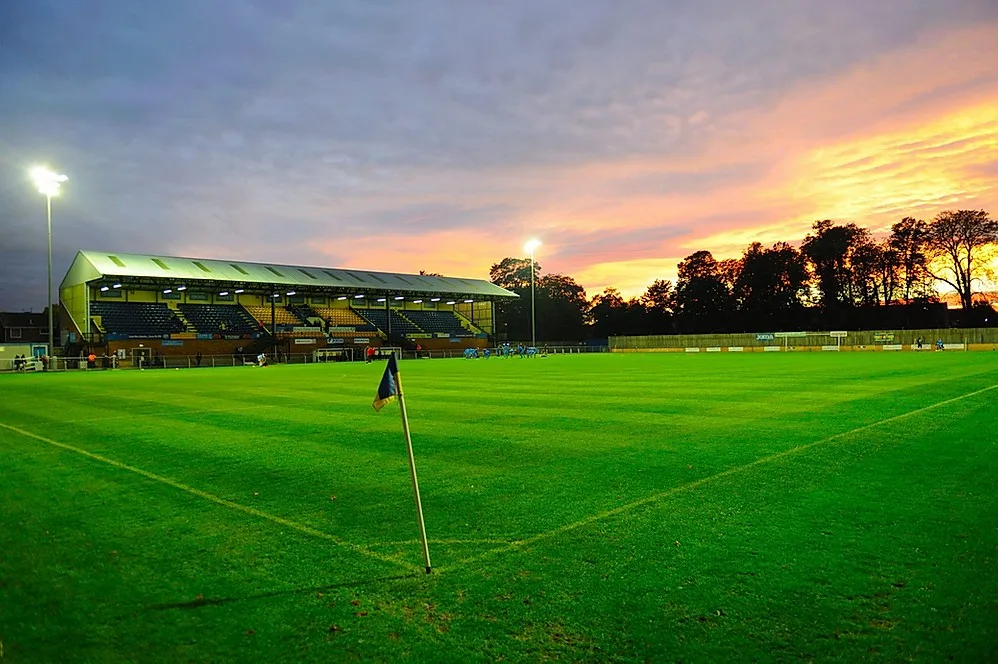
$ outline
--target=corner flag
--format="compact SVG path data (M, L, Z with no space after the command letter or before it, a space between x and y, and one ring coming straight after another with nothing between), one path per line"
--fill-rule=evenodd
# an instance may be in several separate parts
M395 354L393 351L389 358L376 395L373 404L374 410L379 411L384 406L397 398L399 402L404 436L409 464L418 524L423 552L426 574L431 573L431 565L425 528L415 464L405 402Z
M394 352L390 356L390 357L379 385L377 393L373 403L373 408L379 412L381 408L396 399L397 393L397 383L396 378L398 374L398 369Z

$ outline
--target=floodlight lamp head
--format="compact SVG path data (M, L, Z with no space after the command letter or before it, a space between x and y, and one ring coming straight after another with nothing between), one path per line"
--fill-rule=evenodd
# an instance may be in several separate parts
M533 254L536 249L541 246L542 243L536 239L531 239L525 244L524 249L527 253Z
M62 183L68 181L68 177L63 174L57 174L45 167L40 166L31 170L31 176L39 192L48 197L52 197L58 195Z

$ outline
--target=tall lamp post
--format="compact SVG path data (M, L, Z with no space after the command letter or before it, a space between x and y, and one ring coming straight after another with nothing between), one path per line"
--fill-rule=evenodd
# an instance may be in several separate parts
M526 244L524 248L530 255L531 281L531 346L536 348L535 302L535 280L534 257L534 252L542 243L536 239L531 239Z
M47 226L48 285L47 296L49 353L50 357L54 348L54 335L52 293L52 211L51 198L59 194L62 184L69 179L66 175L56 173L45 167L37 167L31 170L31 176L39 192L46 196Z

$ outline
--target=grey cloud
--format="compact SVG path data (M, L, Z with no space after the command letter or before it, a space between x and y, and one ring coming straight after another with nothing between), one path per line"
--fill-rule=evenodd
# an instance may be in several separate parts
M347 214L342 219L346 229L354 231L370 231L374 229L386 228L397 229L402 234L414 231L427 232L465 228L478 228L501 223L515 214L517 210L510 205L495 205L467 207L443 203L428 203L399 207L374 209L354 214Z
M462 185L488 190L494 173L647 155L692 153L715 121L747 107L773 104L789 86L831 74L912 41L927 29L994 19L997 9L991 0L759 1L725 0L570 0L487 2L367 2L290 3L277 0L176 0L160 3L107 0L80 3L34 0L5 3L0 12L0 126L5 176L37 159L49 159L72 176L59 237L68 244L170 252L171 247L260 247L270 255L292 255L320 236L346 239L362 227L404 220L404 232L501 223L518 202L466 204L476 189L447 192L459 172ZM22 229L26 194L0 189L0 231ZM0 284L21 279L12 262L0 264ZM38 300L36 272L21 291ZM0 293L0 307L26 300ZM693 179L686 186L709 187L709 178Z

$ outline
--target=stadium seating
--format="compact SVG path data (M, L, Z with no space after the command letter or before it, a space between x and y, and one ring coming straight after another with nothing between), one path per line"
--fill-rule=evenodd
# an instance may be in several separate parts
M406 335L423 332L418 326L402 316L396 310L391 310L391 332ZM358 313L377 328L385 332L388 332L388 312L382 309L369 309L365 310L358 310Z
M459 318L452 311L406 311L405 316L427 333L447 333L453 336L474 336L473 332L462 326Z
M333 327L353 327L365 331L375 331L374 327L351 309L343 308L321 307L313 307L317 314L326 321L330 322Z
M274 309L274 320L278 326L302 326L302 321L295 315L282 306L279 306ZM269 326L271 322L271 306L266 306L252 305L244 307L255 319L266 326Z
M90 315L100 317L103 330L108 333L139 335L143 336L172 334L186 331L186 327L182 320L165 303L134 303L97 301L90 304Z
M308 326L313 325L312 320L321 316L309 305L295 304L290 304L286 307L290 312L299 318L301 325Z
M190 323L194 326L197 332L204 333L216 333L220 332L244 334L253 332L258 329L258 325L244 309L237 305L227 305L195 304L188 303L176 305Z

